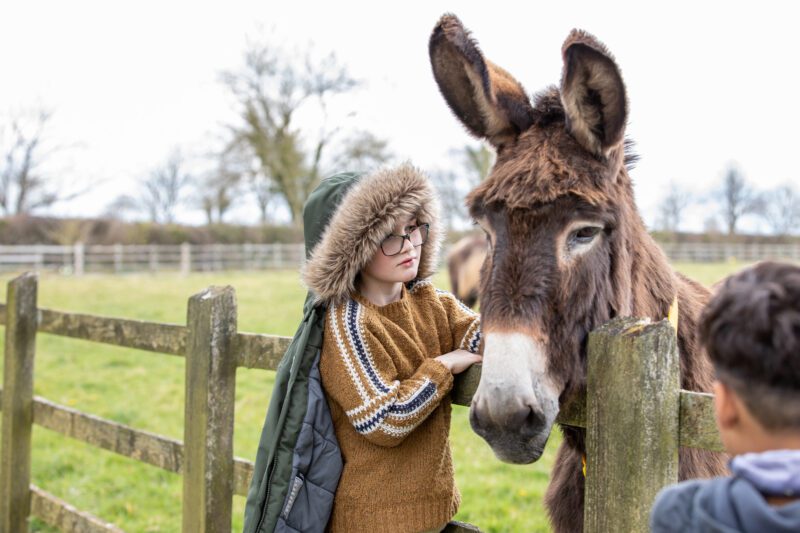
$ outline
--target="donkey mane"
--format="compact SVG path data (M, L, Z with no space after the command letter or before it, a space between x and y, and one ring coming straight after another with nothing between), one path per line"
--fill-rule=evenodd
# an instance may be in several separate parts
M517 153L510 156L508 146L499 148L494 172L468 196L467 203L477 202L488 204L503 202L510 208L524 208L535 203L550 203L560 196L571 194L581 197L592 205L602 205L607 195L614 194L614 180L622 180L632 194L631 181L627 173L634 167L639 157L633 150L634 142L627 138L623 144L622 166L615 179L609 180L605 158L587 158L585 151L566 130L567 119L558 87L552 86L534 95L531 127L519 136L537 136L536 143L544 154L530 152L523 158Z

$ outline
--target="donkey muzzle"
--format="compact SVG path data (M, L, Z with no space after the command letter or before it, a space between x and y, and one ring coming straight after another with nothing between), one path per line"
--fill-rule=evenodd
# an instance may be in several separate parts
M558 410L558 394L545 371L546 366L544 346L528 335L520 333L486 333L481 379L470 408L470 422L474 431L488 442L499 459L509 463L525 464L538 460L542 453Z

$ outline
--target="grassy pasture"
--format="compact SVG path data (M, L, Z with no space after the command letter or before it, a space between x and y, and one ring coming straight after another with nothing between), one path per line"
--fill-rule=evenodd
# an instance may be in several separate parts
M184 365L181 358L40 334L37 339L35 393L55 402L138 428L183 440ZM300 316L303 294L296 272L193 274L185 278L170 274L115 276L93 275L77 278L44 275L40 277L39 306L54 309L163 322L185 323L188 297L210 285L233 285L237 294L240 331L292 335ZM34 427L32 481L45 490L130 532L172 532L180 530L182 485L180 476L56 435L48 430ZM457 481L463 496L458 519L479 525L484 531L549 531L542 501L560 435L554 431L543 459L530 466L512 466L497 461L486 444L470 431L466 408L455 406L451 434ZM238 369L236 395L235 454L253 461L273 379L272 372ZM741 263L709 265L677 265L678 269L708 286L741 267ZM245 498L235 496L232 530L241 531ZM32 531L52 531L34 520ZM446 277L438 275L437 286L447 287ZM1 274L3 285L14 276ZM0 341L5 329L0 327Z

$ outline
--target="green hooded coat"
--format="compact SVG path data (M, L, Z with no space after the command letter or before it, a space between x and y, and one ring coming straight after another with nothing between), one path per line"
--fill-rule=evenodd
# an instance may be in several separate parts
M324 531L342 467L341 457L320 383L318 366L323 334L325 308L310 291L305 300L303 318L290 345L277 368L274 386L256 457L254 472L246 502L244 533L271 533L275 531ZM361 176L357 173L341 173L324 180L312 194L304 207L304 233L307 259L321 238L328 223L346 192Z

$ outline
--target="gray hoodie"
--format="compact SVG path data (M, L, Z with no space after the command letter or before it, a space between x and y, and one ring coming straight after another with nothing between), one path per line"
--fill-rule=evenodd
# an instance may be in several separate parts
M652 509L650 526L653 533L681 532L704 533L728 533L739 532L748 533L767 532L771 533L800 532L800 499L781 506L771 506L765 501L764 493L797 497L800 484L800 452L790 451L761 453L738 457L731 462L732 477L723 477L706 480L691 480L668 487L659 494Z

